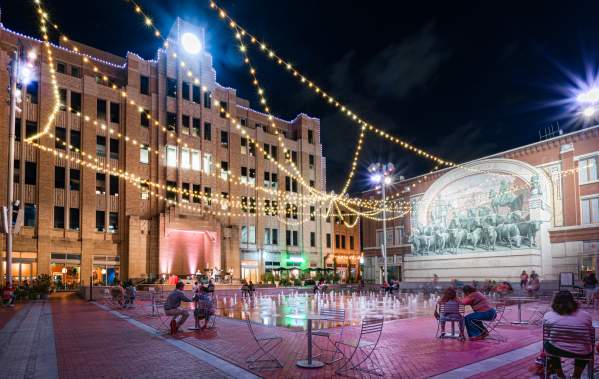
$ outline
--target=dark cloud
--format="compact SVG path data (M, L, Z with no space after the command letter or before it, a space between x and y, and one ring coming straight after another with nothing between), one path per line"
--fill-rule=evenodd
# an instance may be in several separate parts
M430 22L415 34L409 36L399 43L388 46L373 57L363 70L363 74L370 92L378 96L391 97L399 101L415 90L421 89L434 79L443 62L450 56L450 52L443 47L434 31L434 23Z
M463 162L485 156L499 151L498 141L503 137L503 129L501 124L472 120L453 128L449 129L450 133L446 136L440 138L435 141L435 152L440 156L445 157L449 157L457 162Z

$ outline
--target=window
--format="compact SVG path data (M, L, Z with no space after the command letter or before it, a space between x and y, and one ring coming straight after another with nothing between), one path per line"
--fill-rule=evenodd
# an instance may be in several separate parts
M315 221L315 208L314 206L310 206L310 221Z
M308 142L309 144L313 144L314 142L314 134L313 130L308 130Z
M340 248L340 235L336 234L335 237L335 248L338 249Z
M204 140L211 141L211 125L209 122L205 122L204 125Z
M285 179L285 190L288 192L298 192L298 184L297 179L286 176Z
M142 113L140 115L140 124L142 128L149 128L150 124L150 111L146 109L144 109Z
M312 188L314 188L315 184L314 180L310 180L309 182L309 186Z
M270 154L273 160L276 161L278 160L278 153L277 146L272 145Z
M205 187L204 190L204 195L206 199L207 203L207 205L211 205L211 188L209 187Z
M54 228L60 229L64 229L64 207L56 206L54 206Z
M167 130L170 131L175 132L176 134L177 126L177 117L176 113L168 112L167 113Z
M182 115L182 133L188 135L190 134L190 116L186 115Z
M76 149L81 149L81 135L80 131L72 130L70 132L71 136L70 137L70 144Z
M352 250L354 249L354 236L349 236L349 249Z
M192 101L195 103L200 103L200 87L195 85L193 85L192 88Z
M250 168L249 171L248 179L248 183L252 185L255 185L256 180L256 171L254 168Z
M96 211L96 231L100 232L104 232L105 230L105 212L103 211Z
M393 246L394 242L394 234L392 229L387 229L386 238L386 246ZM383 230L377 230L376 233L376 244L377 248L382 246L383 236Z
M241 183L248 183L248 171L247 167L242 166L240 169L240 177Z
M228 132L226 131L222 131L221 129L221 146L224 147L228 147Z
M167 96L170 97L176 98L177 94L177 83L176 79L168 78L167 79L167 84L166 82L167 90Z
M149 184L145 181L141 183L140 188L141 186L140 191L141 199L144 200L148 200L150 195L149 186Z
M109 215L109 223L108 232L111 233L116 233L118 230L118 213L114 212L110 212Z
M177 147L175 146L167 145L166 148L166 165L169 167L177 167Z
M278 177L276 173L271 173L271 186L273 189L277 189L278 187Z
M199 171L201 170L200 153L200 152L201 151L192 149L191 152L191 167L193 171Z
M221 192L221 209L223 210L227 210L229 206L228 197L228 193L226 192Z
M264 154L264 158L265 160L269 160L270 145L265 143L264 142L263 148Z
M36 221L36 208L35 204L26 203L25 205L24 212L24 226L31 227L35 227Z
M106 156L106 138L103 136L97 136L96 147L96 153L97 155L102 157Z
M55 138L56 136L55 143L55 148L58 149L64 149L66 148L65 143L67 138L66 137L67 133L65 128L59 127L57 126L55 129Z
M193 191L192 198L192 202L195 203L200 203L201 201L201 189L200 185L194 184L193 183L192 190Z
M297 246L298 244L298 232L296 231L286 230L286 244L292 246Z
M204 153L203 160L203 170L206 174L210 174L211 172L212 161L212 157L211 154L207 153Z
M78 78L82 77L81 76L81 70L80 68L75 66L71 66L71 76Z
M597 181L599 176L599 167L598 163L599 159L599 156L595 156L588 158L579 160L578 164L579 166L579 176L580 184L582 184Z
M291 231L290 230L286 230L286 245L291 245L292 243Z
M266 171L264 173L264 178L263 183L265 188L270 188L270 173Z
M205 91L204 94L204 107L208 109L210 109L211 108L212 96L210 91Z
M103 195L106 193L106 174L102 173L96 173L96 194Z
M327 248L331 248L331 235L330 233L326 233L326 246Z
M148 146L141 144L140 147L140 163L147 164L149 164L149 150Z
M310 232L310 245L311 247L315 247L316 245L316 233L314 232Z
M278 229L273 229L275 228L271 229L271 239L272 245L278 245Z
M54 188L60 189L64 189L65 187L66 175L66 171L64 167L55 167L55 186Z
M242 127L243 126L247 126L247 118L243 118L241 117L240 116L239 121Z
M225 101L220 101L220 108L219 113L220 117L225 118L228 110L228 103Z
M80 93L71 91L71 112L74 113L81 112L81 95Z
M35 162L25 162L25 184L28 185L36 185L37 173L37 166Z
M256 243L255 232L255 226L253 225L242 225L241 230L241 242L244 243L254 244Z
M188 169L191 167L190 164L190 149L186 148L181 148L181 168Z
M16 118L15 121L15 141L21 141L21 120L20 118Z
M57 62L56 67L56 71L59 73L66 74L66 64L61 62Z
M190 188L190 183L185 183L185 181L182 185L181 201L187 203L189 202Z
M315 159L314 155L310 154L309 157L309 167L310 169L314 169Z
M177 196L176 189L176 183L171 181L167 181L166 186L166 196L167 200L176 201Z
M269 228L265 228L264 231L264 245L270 245L271 243L271 229Z
M582 224L592 224L599 223L599 197L595 197L591 198L581 199L582 220Z
M79 191L80 189L80 170L78 169L71 168L69 171L69 187L71 191Z
M150 87L149 78L148 76L140 75L140 93L144 95L149 95L150 93Z
M190 92L189 83L188 83L184 81L182 83L182 98L185 100L190 100Z
M291 151L291 160L296 166L298 163L298 155L296 151Z
M20 160L16 159L14 161L14 170L13 181L15 184L19 184L20 180Z
M343 235L341 237L341 247L342 249L346 249L346 237L347 236Z
M118 160L119 158L119 140L110 138L110 158L113 159Z
M192 121L192 128L191 132L192 136L199 137L201 134L201 120L197 118L193 118Z
M120 121L120 104L118 103L110 102L110 122L115 123L119 123Z
M229 176L228 175L229 166L227 161L221 161L220 170L221 170L221 174L220 174L222 179L227 180Z
M59 91L59 98L60 110L64 111L66 110L67 100L67 90L63 88L60 88Z
M119 196L119 177L117 176L111 175L109 176L110 180L109 178L110 189L109 187L110 192L109 192L111 196Z
M246 155L248 151L247 147L248 143L248 139L244 137L241 137L240 142L240 150L241 154Z
M26 138L29 138L37 134L37 130L38 130L37 126L37 122L30 121L26 121Z
M102 99L97 99L97 119L100 120L106 120L107 118L107 101Z
M33 79L26 87L26 93L28 96L30 103L35 104L39 103L38 102L38 98L39 82L34 80Z
M248 210L248 198L245 196L241 196L240 206L242 211L242 212L246 213Z
M79 230L80 228L80 212L79 208L70 208L69 211L69 229L72 230Z

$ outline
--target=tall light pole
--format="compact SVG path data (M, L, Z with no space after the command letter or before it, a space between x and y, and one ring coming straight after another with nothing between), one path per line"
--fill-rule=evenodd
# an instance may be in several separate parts
M599 88L593 87L584 92L580 93L575 99L582 105L582 109L581 113L585 118L590 120L594 118L599 110Z
M382 164L378 163L374 163L369 166L368 170L370 173L372 182L380 186L381 190L382 208L383 237L381 243L381 252L383 259L383 277L382 282L387 281L388 274L387 263L387 246L386 242L387 238L386 217L386 186L393 184L393 179L392 175L395 170L395 166L391 163Z

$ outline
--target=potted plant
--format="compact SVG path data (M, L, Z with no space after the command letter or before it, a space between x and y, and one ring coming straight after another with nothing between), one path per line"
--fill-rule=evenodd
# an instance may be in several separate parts
M37 292L42 299L47 299L50 292L51 282L50 276L46 274L41 274L43 275L39 275L35 286L35 292Z

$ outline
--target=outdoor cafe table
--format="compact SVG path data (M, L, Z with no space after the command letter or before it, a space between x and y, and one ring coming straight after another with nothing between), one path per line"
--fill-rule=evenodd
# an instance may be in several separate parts
M318 360L313 359L312 354L312 321L317 320L330 320L329 317L317 314L291 314L284 317L296 320L305 320L307 324L307 342L308 354L307 359L303 360L298 360L296 363L297 366L304 368L320 368L324 366L324 363Z
M511 321L512 324L529 324L529 320L522 320L522 305L524 302L528 302L536 300L538 300L532 297L520 296L516 296L512 297L505 297L503 300L517 303L518 309L518 320Z

